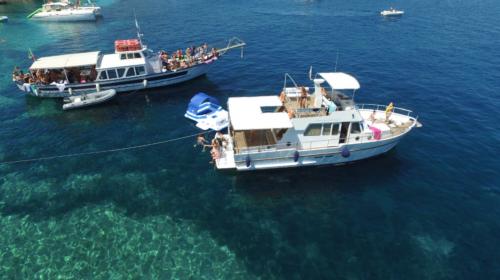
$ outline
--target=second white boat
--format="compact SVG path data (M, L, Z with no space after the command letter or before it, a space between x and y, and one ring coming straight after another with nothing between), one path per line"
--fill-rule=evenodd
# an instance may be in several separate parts
M285 86L280 96L234 97L229 98L228 105L230 124L226 136L216 135L218 143L212 150L212 156L218 169L231 169L239 171L246 171L332 164L337 165L377 156L390 150L416 126L421 126L411 111L390 105L356 104L353 99L355 91L360 87L358 81L348 74L335 72L333 73L319 73L310 92L308 87L298 87L295 82L293 87L286 87L286 77L293 81L289 75L285 75ZM329 89L321 85L326 82ZM352 91L352 95L344 94L348 91Z
M78 1L74 4L66 0L63 0L59 2L49 2L43 5L42 7L31 14L27 17L35 20L59 22L82 21L95 21L97 17L101 16L101 8L92 4L86 5L84 6L80 5L80 1Z

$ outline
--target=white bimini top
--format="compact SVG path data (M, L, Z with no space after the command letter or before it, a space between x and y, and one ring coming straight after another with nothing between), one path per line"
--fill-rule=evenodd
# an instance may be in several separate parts
M282 102L280 101L278 96L260 96L258 97L233 97L228 99L228 108L231 124L234 130L259 130L285 128L291 128L293 125L286 112L276 112L272 109L282 107ZM265 112L262 107L270 107L272 112Z
M38 59L34 62L30 68L30 70L45 69L59 69L75 67L89 66L96 65L99 57L99 51L94 52L90 52L80 53L61 55L56 56L42 57Z
M347 89L352 90L356 90L360 88L360 85L356 78L352 76L342 72L334 72L332 73L319 73L320 76L330 85L332 89L341 90L345 90Z

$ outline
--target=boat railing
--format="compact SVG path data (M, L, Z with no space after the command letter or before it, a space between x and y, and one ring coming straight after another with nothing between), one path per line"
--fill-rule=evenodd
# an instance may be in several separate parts
M289 151L302 150L311 150L338 147L347 144L359 144L373 141L373 134L363 134L361 135L354 135L347 137L336 138L330 139L309 141L299 142L290 142L271 145L253 146L251 147L239 148L236 150L236 154L258 153L261 152L282 151L291 150ZM385 139L381 138L380 140Z
M241 48L241 56L243 56L243 47L247 45L246 44L244 41L237 37L232 37L232 38L228 40L226 47L221 48L217 49L217 53L218 51L219 55L223 55L229 51L230 50L237 48Z
M356 104L356 108L359 110L367 110L384 111L387 109L388 105L373 104ZM417 119L418 117L413 111L406 109L398 107L393 107L393 113L394 113L407 116L413 118L413 119Z

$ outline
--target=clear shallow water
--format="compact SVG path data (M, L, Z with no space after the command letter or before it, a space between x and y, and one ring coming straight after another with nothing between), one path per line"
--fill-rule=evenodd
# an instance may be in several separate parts
M0 276L7 278L119 278L294 279L499 279L500 189L498 175L499 132L498 123L500 56L497 49L500 44L500 5L495 1L405 1L398 4L407 12L401 19L386 20L376 14L390 4L361 1L271 1L265 4L222 1L208 4L201 1L103 1L105 18L98 23L57 25L28 22L23 19L37 4L0 6L0 14L8 14L10 22L0 27L0 73L0 125L0 161L101 149L147 143L195 133L196 129L182 116L191 95L203 90L224 101L230 96L247 96L279 92L284 72L290 72L299 82L306 82L309 64L319 71L332 71L339 51L338 69L355 74L363 88L357 95L358 102L387 104L391 101L417 112L425 127L414 131L388 155L351 165L235 175L216 172L208 163L209 155L193 148L194 139L131 152L12 165L0 165ZM10 82L10 70L17 64L28 67L27 47L39 55L99 49L111 51L114 39L134 37L132 13L134 7L149 45L155 49L173 49L204 41L217 42L236 35L248 42L243 61L236 52L217 63L206 77L175 87L121 96L105 106L63 113L59 101L23 97Z

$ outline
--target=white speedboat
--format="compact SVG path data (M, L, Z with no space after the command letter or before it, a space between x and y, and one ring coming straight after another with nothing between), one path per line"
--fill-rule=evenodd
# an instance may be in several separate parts
M400 16L404 14L404 11L400 10L397 10L391 7L389 10L384 10L379 13L383 16Z
M77 109L78 108L86 107L103 103L109 100L115 96L117 92L113 89L108 90L83 94L76 96L70 96L64 98L63 110Z
M232 38L225 47L209 50L206 44L195 48L190 56L183 55L179 49L176 55L158 54L149 49L142 43L141 34L138 28L138 39L115 41L115 52L110 54L102 54L98 51L68 54L37 58L30 67L28 75L24 74L14 73L13 79L19 89L33 96L59 98L92 91L98 91L110 89L115 89L117 93L135 91L172 85L184 82L206 74L213 63L230 50L237 48L243 48L246 44L238 38Z
M358 81L348 74L335 72L333 73L319 73L314 80L314 86L309 93L309 88L298 87L295 82L293 87L286 87L286 76L293 80L289 75L285 75L285 86L280 96L232 97L228 99L228 106L230 125L219 148L212 151L217 169L231 169L239 171L259 170L332 164L337 165L377 156L390 150L413 128L420 125L411 111L390 105L356 104L353 99L355 91L360 87ZM351 96L346 95L346 91L352 92ZM325 82L328 89L322 86Z
M62 22L79 21L95 21L98 16L101 16L101 8L92 4L84 6L80 5L80 1L77 0L75 4L70 3L68 0L63 0L58 2L49 2L45 4L40 8L29 15L28 17L35 20L48 21L58 21Z
M3 23L8 22L8 17L6 16L0 16L0 23Z
M207 130L210 129L215 131L219 131L224 129L229 125L228 116L228 112L221 107L218 100L204 93L201 92L192 97L185 114L185 117L192 120L196 122L196 126L203 130Z

